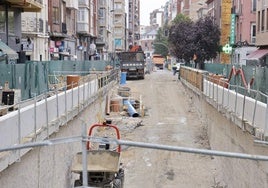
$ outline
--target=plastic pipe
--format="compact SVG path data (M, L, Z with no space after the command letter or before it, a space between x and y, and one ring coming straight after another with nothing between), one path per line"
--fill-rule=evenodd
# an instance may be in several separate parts
M123 100L123 104L127 106L128 108L128 112L131 117L139 117L139 114L138 114L133 106L129 100Z

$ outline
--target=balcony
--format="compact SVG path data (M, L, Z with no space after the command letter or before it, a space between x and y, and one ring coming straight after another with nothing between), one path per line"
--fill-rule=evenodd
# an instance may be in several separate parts
M87 0L79 0L78 3L79 3L79 7L89 7L89 1Z
M96 40L96 42L95 42L97 46L105 46L107 42L107 39L105 37L101 36L99 36Z
M106 22L105 18L99 18L98 25L99 23L99 26L105 27L106 26Z
M81 33L88 34L89 34L89 23L79 22L81 23L77 23L77 33L83 34Z
M99 0L99 8L106 8L107 7L107 3L106 0Z
M123 15L126 13L122 10L124 9L115 9L114 14L117 15L119 14L120 15L124 14Z
M76 0L66 0L66 8L78 10L78 1Z
M12 8L18 8L23 9L24 12L41 12L41 10L43 7L43 5L42 0L8 0L6 1L10 3Z

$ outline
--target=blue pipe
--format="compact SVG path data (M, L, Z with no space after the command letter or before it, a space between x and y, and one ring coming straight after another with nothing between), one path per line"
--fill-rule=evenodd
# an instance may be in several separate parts
M132 117L139 117L139 114L138 114L133 106L129 100L123 100L123 104L126 105L127 105L128 109L128 114Z

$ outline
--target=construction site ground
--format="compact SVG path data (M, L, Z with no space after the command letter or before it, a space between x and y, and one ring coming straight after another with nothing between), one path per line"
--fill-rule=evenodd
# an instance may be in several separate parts
M113 123L119 127L121 134L121 139L131 141L193 148L209 149L210 147L208 140L206 126L200 119L199 116L192 103L191 98L187 93L187 91L179 80L177 75L173 76L172 72L167 70L158 70L146 75L144 80L127 80L124 87L130 88L130 92L138 96L141 103L144 107L144 113L140 112L140 117L130 117L121 112L112 112L107 118L111 119ZM207 188L212 187L216 188L225 187L219 177L214 158L210 156L196 154L132 147L123 146L123 151L121 156L121 160L125 168L125 178L124 187L131 188L197 188Z

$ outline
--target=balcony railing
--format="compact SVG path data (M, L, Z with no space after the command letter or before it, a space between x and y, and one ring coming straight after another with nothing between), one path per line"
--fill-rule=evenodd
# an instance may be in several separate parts
M84 6L88 7L89 5L89 1L87 0L79 0L78 3L79 3L78 6Z
M76 0L66 0L66 7L70 9L74 9L78 10L78 1Z
M101 36L96 39L96 44L103 45L105 45L107 43L107 39L105 37Z

